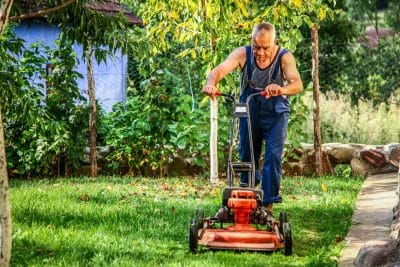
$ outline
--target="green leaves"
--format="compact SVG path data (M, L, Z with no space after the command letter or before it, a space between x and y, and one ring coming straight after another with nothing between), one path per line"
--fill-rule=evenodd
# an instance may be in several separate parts
M1 44L0 57L3 59L0 64L0 72L5 73L12 73L12 76L0 75L0 86L5 94L0 98L4 119L4 125L6 140L7 160L13 174L30 176L44 174L55 175L61 155L68 157L68 167L75 167L82 156L86 132L87 112L79 104L83 103L83 98L80 94L76 81L80 75L74 70L76 63L76 56L73 51L72 43L61 38L55 50L41 44L35 44L27 49L17 58L15 52L20 53L19 49L23 45L17 45L17 41L10 32L7 40L3 40ZM54 68L52 73L46 76L46 64L52 64Z

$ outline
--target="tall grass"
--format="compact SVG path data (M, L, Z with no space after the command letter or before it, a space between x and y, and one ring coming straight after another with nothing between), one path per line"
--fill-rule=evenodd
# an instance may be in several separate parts
M331 93L321 94L320 101L320 111L322 139L323 143L337 142L344 143L381 144L397 143L400 142L400 108L399 101L393 97L393 101L374 106L371 101L360 99L357 105L352 105L348 96ZM304 142L312 143L313 123L313 115L312 111L313 103L311 92L307 92L304 96L306 102L309 106L311 111L305 124L305 129L309 137Z
M323 177L311 179L301 178L286 178L282 180L282 194L284 202L275 206L275 214L285 209L292 224L293 234L293 255L285 257L281 252L263 253L200 250L199 254L190 254L188 247L188 221L194 216L196 208L203 208L206 216L214 215L221 204L221 192L225 184L210 190L208 179L178 178L156 179L110 177L104 177L95 179L83 178L25 181L11 181L11 201L13 213L13 247L11 265L18 266L230 266L336 266L340 252L343 247L343 241L351 224L351 218L358 192L362 183L362 179L341 177Z

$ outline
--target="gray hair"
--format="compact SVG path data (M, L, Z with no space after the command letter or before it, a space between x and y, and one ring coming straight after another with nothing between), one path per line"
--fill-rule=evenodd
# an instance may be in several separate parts
M254 26L252 33L252 39L254 39L254 38L260 31L265 30L267 32L272 32L273 34L273 38L276 39L276 33L274 25L271 24L267 22L262 22Z

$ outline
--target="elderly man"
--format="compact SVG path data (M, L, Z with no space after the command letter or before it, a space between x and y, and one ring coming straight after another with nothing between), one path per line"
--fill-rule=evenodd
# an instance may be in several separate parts
M241 68L241 90L240 101L244 103L248 95L262 91L266 91L266 95L253 98L250 104L251 121L255 163L256 169L256 184L260 183L264 192L263 204L272 214L272 204L283 202L279 194L282 165L282 158L284 143L286 138L288 121L290 109L288 96L299 93L302 88L302 81L296 66L295 58L289 51L277 45L275 28L272 24L264 22L254 26L252 34L251 45L237 48L220 64L211 71L207 78L207 82L202 91L214 100L217 90L216 86L218 82L235 69ZM242 162L250 162L250 151L248 139L247 120L242 118L240 122L240 137L239 152ZM265 154L261 180L260 178L258 162L260 157L263 141L265 142ZM248 173L241 173L241 186L248 187Z

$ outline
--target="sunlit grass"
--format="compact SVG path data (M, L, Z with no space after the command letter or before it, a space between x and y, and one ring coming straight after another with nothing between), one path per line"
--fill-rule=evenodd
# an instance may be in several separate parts
M293 230L293 255L286 257L281 252L269 253L261 253L200 250L199 254L191 254L188 250L187 236L189 219L194 216L196 208L204 208L206 216L214 215L221 203L221 191L224 187L223 182L218 188L210 189L208 181L204 179L184 178L152 179L142 178L103 177L98 179L80 178L26 181L11 181L11 198L13 214L13 243L12 266L335 266L346 235L351 223L351 216L362 180L357 178L330 177L314 178L283 178L282 183L283 204L275 205L276 216L282 210L287 211Z

